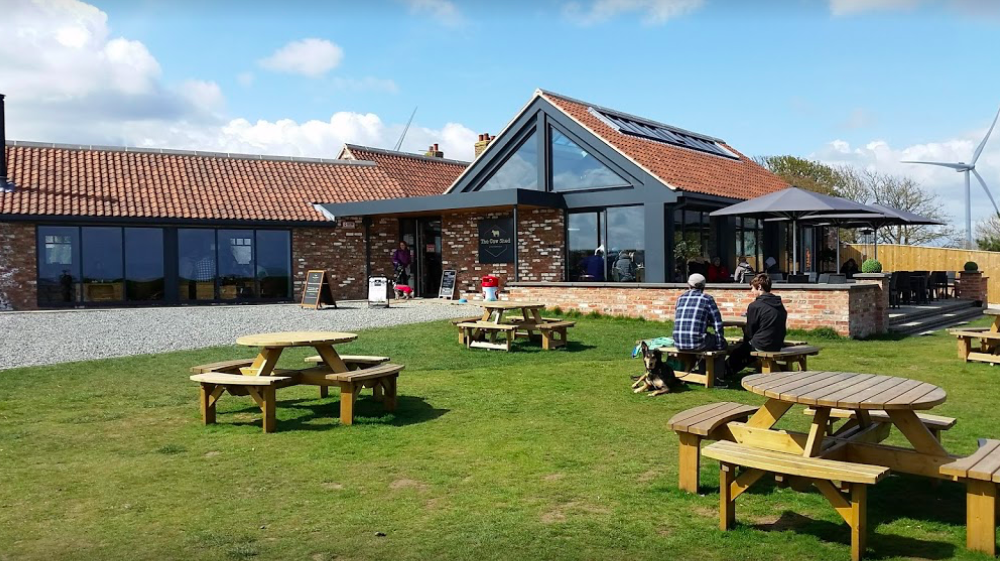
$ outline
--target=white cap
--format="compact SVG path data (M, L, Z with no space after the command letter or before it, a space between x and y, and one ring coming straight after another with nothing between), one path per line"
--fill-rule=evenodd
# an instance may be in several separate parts
M705 286L706 282L706 278L700 274L696 273L689 276L687 283L689 287L694 288L700 288Z

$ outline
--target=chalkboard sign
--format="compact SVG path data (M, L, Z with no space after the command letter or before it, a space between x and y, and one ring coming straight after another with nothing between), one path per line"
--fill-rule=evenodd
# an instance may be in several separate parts
M456 285L457 275L456 270L444 270L442 274L441 284L439 290L439 298L443 298L449 300L453 299Z
M329 277L326 271L322 270L311 270L307 272L306 282L303 291L300 306L305 307L311 307L315 309L319 309L325 304L331 305L335 308L337 307Z
M391 290L391 284L388 278L384 276L369 277L368 282L368 303L369 307L384 307L388 308L390 306L389 297Z

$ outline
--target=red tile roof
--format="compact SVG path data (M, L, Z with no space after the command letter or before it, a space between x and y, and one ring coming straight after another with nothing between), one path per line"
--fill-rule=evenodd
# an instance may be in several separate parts
M591 107L601 109L579 101L549 92L540 92L541 96L640 166L670 186L680 190L740 199L750 199L786 188L788 184L724 142L719 143L740 159L731 159L622 133L589 111Z
M312 207L312 203L333 203L413 196L421 193L407 191L379 165L366 162L166 151L79 147L13 142L5 147L9 179L16 186L13 192L0 192L0 215L27 215L270 221L293 221L326 222L326 218Z
M339 157L360 160L373 161L391 177L396 180L409 196L429 196L442 194L468 166L468 162L425 156L362 146L347 144Z

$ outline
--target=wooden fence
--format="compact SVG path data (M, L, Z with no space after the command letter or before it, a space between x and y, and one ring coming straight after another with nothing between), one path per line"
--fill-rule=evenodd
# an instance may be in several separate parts
M988 298L990 303L1000 303L1000 252L899 245L878 245L878 260L882 263L884 272L901 271L962 271L966 262L972 261L978 264L979 268L988 279ZM841 253L841 260L845 261L853 257L860 267L865 258L873 256L873 245L846 244Z

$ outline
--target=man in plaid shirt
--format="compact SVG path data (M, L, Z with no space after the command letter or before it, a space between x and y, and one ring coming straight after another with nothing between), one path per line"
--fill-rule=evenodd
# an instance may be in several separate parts
M704 293L706 278L700 274L692 274L687 281L690 289L680 296L676 305L673 334L674 344L678 350L698 351L703 350L720 350L725 348L725 340L723 334L723 322L720 310L712 296ZM708 333L707 328L710 324L714 329L715 333Z

